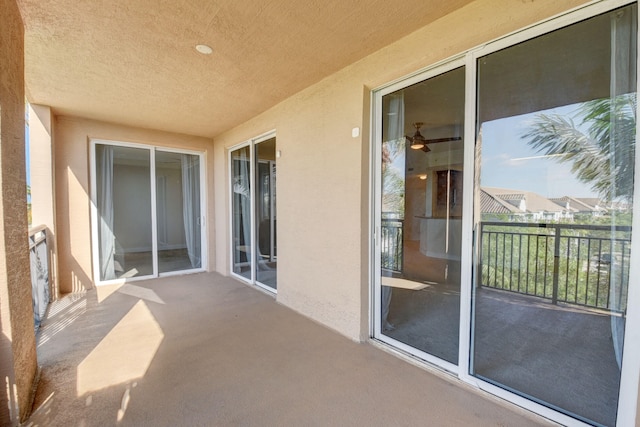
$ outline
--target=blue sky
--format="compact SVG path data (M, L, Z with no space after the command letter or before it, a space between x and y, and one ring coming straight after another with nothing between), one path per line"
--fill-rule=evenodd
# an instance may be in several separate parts
M543 156L529 147L525 140L521 138L533 117L541 112L528 114L482 123L482 155L481 182L482 186L507 188L534 192L548 198L565 196L584 197L597 197L589 185L579 182L571 171L571 163L560 163L557 158ZM544 113L572 115L578 106L574 105L545 111Z

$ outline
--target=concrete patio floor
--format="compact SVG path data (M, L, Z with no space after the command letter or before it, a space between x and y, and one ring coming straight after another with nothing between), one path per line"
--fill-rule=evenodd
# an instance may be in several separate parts
M32 416L25 426L252 426L389 426L542 426L555 424L466 386L454 378L417 367L367 343L356 343L276 303L272 297L236 281L213 273L163 278L69 295L53 304L38 336L38 356L42 371Z

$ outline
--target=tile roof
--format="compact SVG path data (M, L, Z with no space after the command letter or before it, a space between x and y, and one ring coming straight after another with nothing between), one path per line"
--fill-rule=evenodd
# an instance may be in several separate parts
M508 213L506 212L496 212L497 206L489 202L488 197L495 201L502 201L504 207L512 206L513 209L509 209L509 212L516 213L524 213L521 209L523 205L527 212L558 212L560 213L568 211L565 207L536 193L527 191L489 187L482 187L480 191L486 194L484 205L488 210L481 210L484 213ZM481 209L483 209L483 197L481 193ZM524 206L522 203L524 200Z

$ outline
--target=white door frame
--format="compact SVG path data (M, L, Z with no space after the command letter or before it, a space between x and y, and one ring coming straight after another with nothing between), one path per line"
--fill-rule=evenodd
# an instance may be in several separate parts
M229 193L229 246L229 271L231 276L251 285L255 282L254 253L255 244L254 227L254 219L255 215L254 208L254 177L253 156L254 156L251 139L228 149L229 181L228 189ZM250 216L250 246L251 250L248 256L250 263L250 279L239 274L234 272L234 237L233 233L234 207L233 199L234 195L233 190L233 152L249 146L249 172L250 192L249 196Z
M379 317L381 312L381 277L380 254L381 213L382 207L381 197L382 187L382 161L381 157L382 141L382 100L384 96L423 81L465 66L465 57L461 55L414 74L407 78L390 84L376 90L372 98L373 106L373 120L374 128L372 133L373 143L373 161L372 170L374 174L373 185L374 189L373 206L373 214L374 256L372 262L373 268L372 275L374 283L373 292L373 337L378 340L454 374L458 372L458 365L452 363L410 346L382 333L381 324ZM466 170L463 176L467 175Z

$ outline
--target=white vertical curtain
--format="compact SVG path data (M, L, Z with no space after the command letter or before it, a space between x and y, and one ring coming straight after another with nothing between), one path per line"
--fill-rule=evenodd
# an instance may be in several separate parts
M182 154L181 159L182 185L183 213L183 218L188 256L192 267L198 269L201 265L201 237L200 192L200 174L199 159L197 155Z
M611 175L611 186L613 195L618 194L619 190L618 186L632 186L632 183L619 182L617 178L619 165L623 163L622 156L629 155L626 149L629 144L634 144L634 135L629 135L629 131L624 125L625 118L624 113L635 114L636 90L636 84L637 18L634 12L619 10L611 13L611 26L610 101L609 155ZM613 257L616 239L619 234L616 230L616 212L612 211L611 251L612 255L609 296L612 310L619 313L624 312L622 294L626 293L624 288L628 286L628 280L624 280L623 273L619 265L613 261ZM621 368L625 324L623 316L613 314L611 318L611 328L613 344L617 363ZM633 104L630 112L629 104Z
M404 137L405 119L405 112L404 91L402 90L389 95L389 109L387 113L388 121L387 131L385 136L384 141L394 141Z
M383 136L383 163L384 161L384 151L386 150L388 155L390 151L397 151L399 146L404 151L404 143L400 142L404 140L405 116L405 112L404 91L402 90L389 95L389 107L383 120L387 120L386 132ZM381 286L381 329L386 330L390 330L394 328L388 321L388 316L392 293L392 288L388 286ZM397 253L397 248L389 248L392 253ZM382 173L382 180L389 176ZM382 187L385 188L384 181Z
M114 150L112 146L104 145L96 145L96 163L98 186L97 190L98 194L97 206L99 223L99 256L100 276L101 280L110 280L116 278L115 271L115 236L113 231L114 227L113 186L113 172Z

